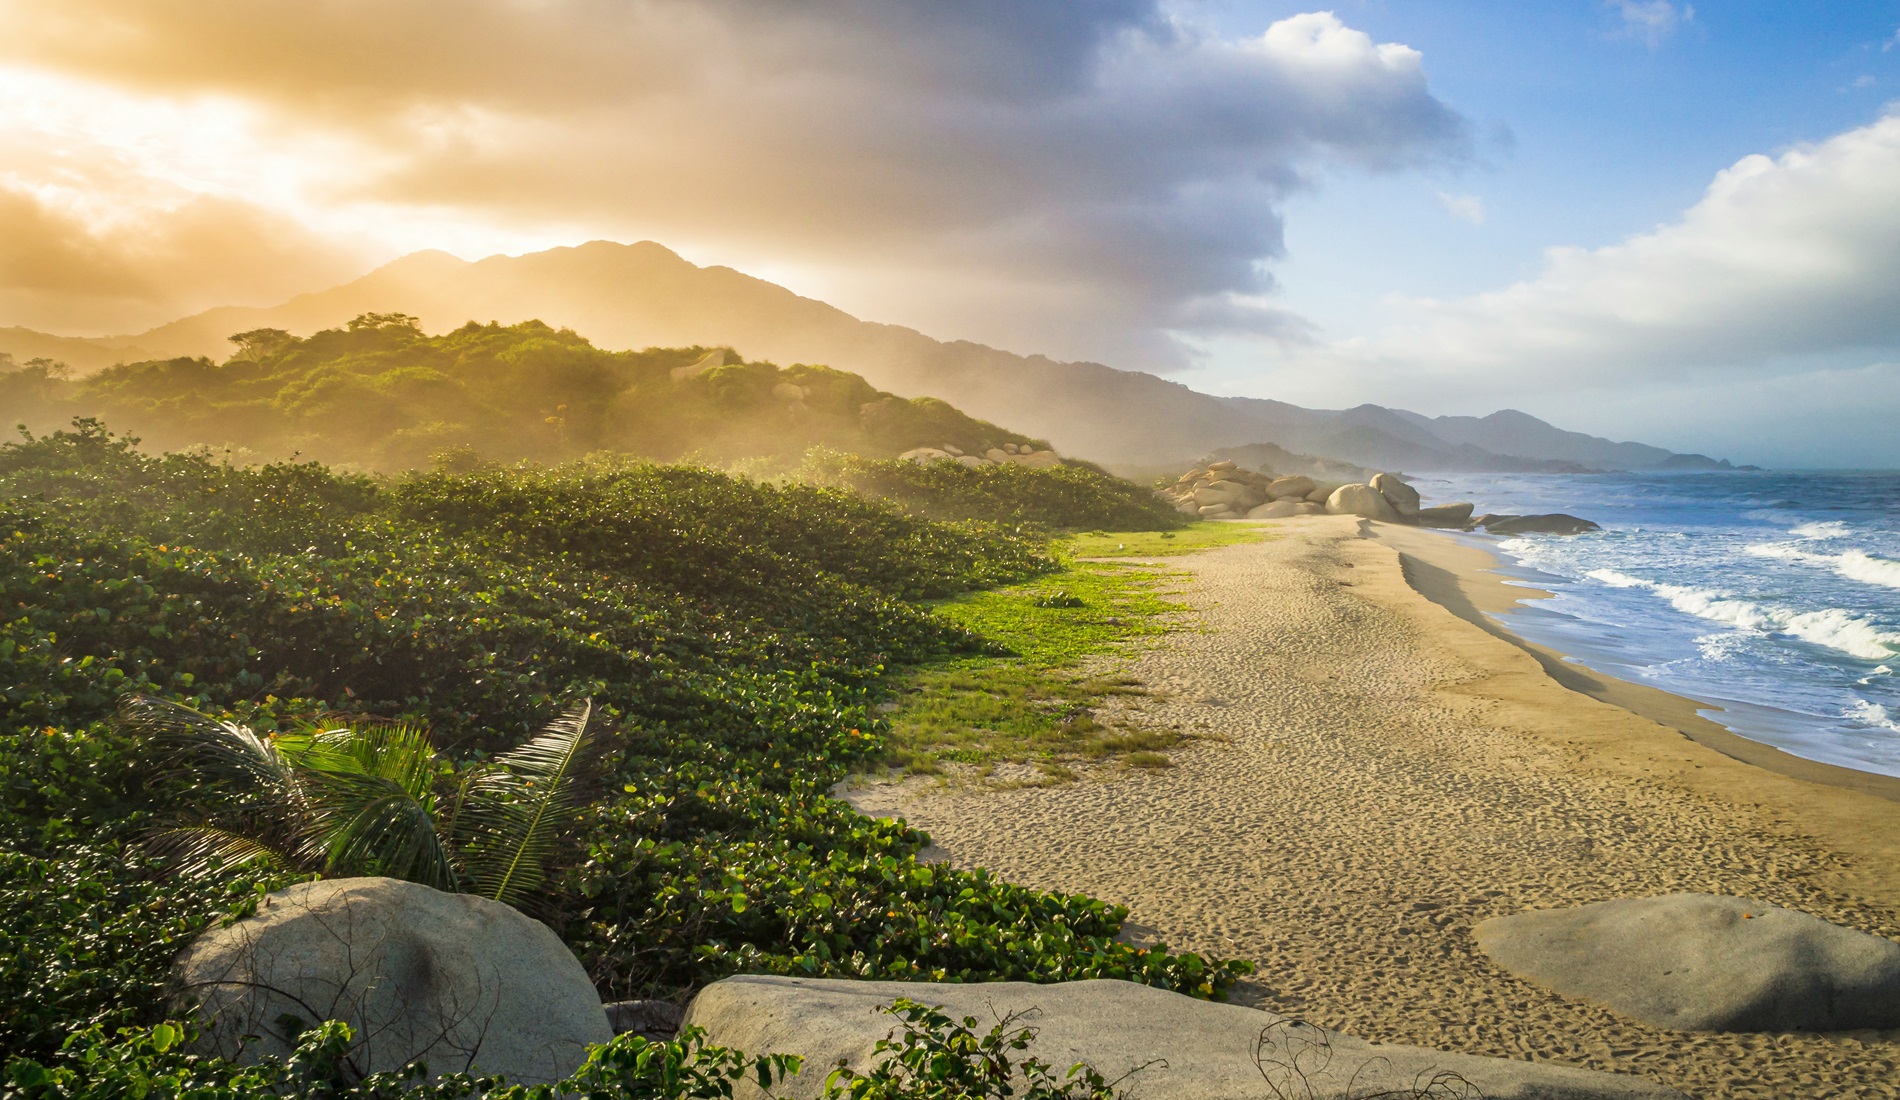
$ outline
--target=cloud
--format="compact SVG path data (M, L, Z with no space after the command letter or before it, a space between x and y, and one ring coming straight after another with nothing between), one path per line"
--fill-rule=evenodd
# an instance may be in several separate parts
M1261 302L1273 283L1263 264L1283 252L1280 202L1326 165L1389 172L1468 156L1469 125L1430 92L1417 51L1375 41L1325 12L1290 17L1251 37L1226 37L1166 15L1155 0L1093 0L1062 4L735 0L340 0L309 4L221 0L0 0L0 59L176 101L210 96L245 104L278 146L308 135L332 150L305 166L299 201L324 209L414 210L515 231L560 224L579 236L652 237L695 256L796 268L856 312L1020 348L1154 366L1178 354L1162 332L1199 326L1291 333L1299 322Z
M1781 426L1780 456L1830 444L1847 463L1845 438L1889 441L1858 454L1900 464L1900 436L1891 432L1900 338L1900 114L1876 122L1773 156L1746 156L1716 175L1699 201L1674 221L1607 247L1551 249L1538 275L1494 292L1459 299L1401 301L1395 323L1377 336L1306 349L1275 377L1300 382L1305 389L1280 388L1289 400L1370 399L1443 411L1514 406L1623 435L1652 431L1661 443L1704 444L1681 436L1688 423ZM1752 446L1768 437L1750 430L1727 437Z
M79 333L121 332L149 327L216 304L271 304L308 288L308 278L339 279L356 269L356 257L272 212L236 200L198 196L173 209L128 212L113 225L92 224L23 191L0 187L0 316L30 320L36 328Z
M1653 50L1684 25L1694 20L1695 11L1692 5L1684 4L1679 7L1667 0L1607 0L1607 4L1622 21L1617 33L1621 36L1641 39Z
M1441 206L1454 217L1475 226L1483 225L1486 217L1486 211L1483 201L1478 196L1453 194L1438 190L1436 197Z

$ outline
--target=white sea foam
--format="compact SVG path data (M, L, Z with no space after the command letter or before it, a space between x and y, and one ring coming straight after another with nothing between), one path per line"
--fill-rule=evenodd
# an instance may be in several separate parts
M1900 561L1878 557L1856 549L1837 554L1817 554L1783 542L1751 545L1745 548L1748 553L1755 556L1829 566L1842 576L1852 580L1889 587L1900 588Z
M1838 556L1836 563L1837 571L1842 575L1854 580L1891 587L1900 588L1900 561L1877 557L1858 550L1850 550Z
M1880 660L1900 654L1900 633L1882 631L1877 625L1844 609L1832 608L1807 612L1761 605L1718 591L1648 581L1606 568L1589 572L1588 577L1617 588L1642 588L1654 592L1679 611L1757 634L1785 633L1866 660Z
M1820 521L1803 524L1793 528L1790 533L1800 538L1817 540L1844 537L1852 532L1846 523L1838 521Z
M1871 726L1900 733L1900 723L1888 707L1866 700L1858 700L1844 713L1843 717Z

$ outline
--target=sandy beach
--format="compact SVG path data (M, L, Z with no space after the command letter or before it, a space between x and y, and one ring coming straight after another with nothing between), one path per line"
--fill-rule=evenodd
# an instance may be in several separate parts
M1671 1033L1547 993L1507 974L1478 951L1470 929L1483 919L1525 910L1689 890L1741 896L1804 911L1858 929L1900 939L1900 782L1805 762L1730 735L1676 696L1602 678L1515 638L1483 615L1527 595L1484 571L1490 555L1442 535L1337 517L1272 522L1273 539L1173 559L1189 621L1154 647L1117 663L1154 694L1134 701L1140 721L1214 735L1174 752L1174 768L1042 788L991 790L911 783L859 786L851 797L867 813L902 816L931 833L945 858L1042 888L1083 892L1130 907L1130 934L1187 949L1254 960L1259 972L1233 998L1368 1038L1479 1054L1550 1061L1652 1077L1698 1097L1900 1097L1900 1031L1823 1035Z

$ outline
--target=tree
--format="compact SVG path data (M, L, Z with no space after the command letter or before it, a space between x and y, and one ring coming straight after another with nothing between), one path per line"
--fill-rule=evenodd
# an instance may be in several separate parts
M227 339L238 346L234 358L260 363L296 341L296 337L284 330L273 328L260 328L230 335Z
M423 336L418 317L396 312L387 313L365 312L348 322L348 330L353 332L366 330L382 332L395 332L411 334L419 338Z
M184 706L143 696L130 696L121 707L120 726L141 737L174 768L189 774L209 811L201 820L167 829L149 838L148 845L185 874L219 874L250 862L333 877L383 875L517 905L541 886L557 839L577 811L577 778L586 746L591 703L575 704L526 743L450 783L452 773L419 727L397 723L371 723L266 736Z

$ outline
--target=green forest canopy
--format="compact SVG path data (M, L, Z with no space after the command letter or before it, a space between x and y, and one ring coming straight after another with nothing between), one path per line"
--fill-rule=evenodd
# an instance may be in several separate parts
M511 325L469 323L445 335L427 336L412 316L368 312L341 328L299 338L279 329L259 329L231 336L237 352L224 363L191 357L121 364L79 379L47 359L20 364L0 358L0 411L42 432L79 417L97 417L163 451L199 445L238 448L264 460L301 457L383 471L423 468L445 453L475 460L557 462L597 452L614 452L668 461L690 458L717 463L763 458L790 465L810 447L821 445L874 458L947 443L975 453L1004 443L1045 444L974 418L935 398L905 399L876 389L859 376L821 366L747 363L728 349L660 348L623 352L601 350L576 333L534 321Z

